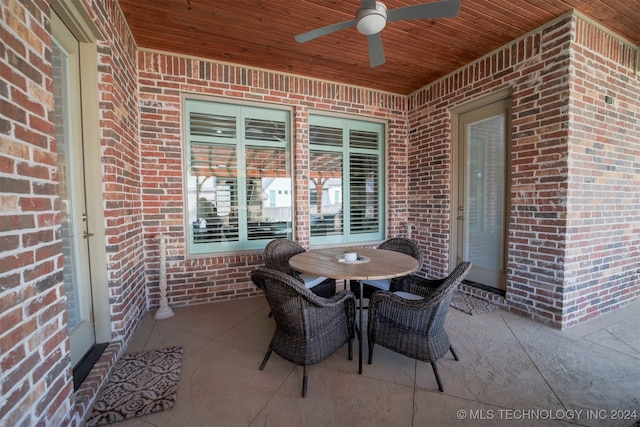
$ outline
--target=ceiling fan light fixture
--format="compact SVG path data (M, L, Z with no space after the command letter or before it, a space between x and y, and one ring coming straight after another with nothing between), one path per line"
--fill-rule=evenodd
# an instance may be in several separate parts
M356 15L356 25L359 32L367 36L379 33L385 27L387 20L387 11L386 6L382 3L376 2L376 9L359 9Z

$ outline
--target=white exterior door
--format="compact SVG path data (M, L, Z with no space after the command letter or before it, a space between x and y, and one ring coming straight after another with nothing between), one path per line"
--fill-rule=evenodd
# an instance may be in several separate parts
M88 220L85 197L85 179L83 157L82 125L81 120L79 43L61 21L52 13L53 42L52 63L55 115L55 130L57 146L60 205L63 247L63 270L69 327L72 366L76 365L96 342L91 292L91 284L88 240L91 235L88 229Z
M457 172L456 183L457 195L454 207L455 217L454 231L456 235L454 241L456 262L470 261L473 267L466 279L483 285L503 290L506 288L506 252L505 248L506 224L508 213L508 150L509 102L505 99L482 106L460 114L457 129L458 139Z

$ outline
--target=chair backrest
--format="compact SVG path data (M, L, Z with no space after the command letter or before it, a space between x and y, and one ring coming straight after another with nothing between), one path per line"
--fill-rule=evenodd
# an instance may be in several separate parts
M471 267L471 262L461 262L456 267L444 280L430 297L429 300L431 305L440 304L440 307L444 307L444 310L447 311L452 299L453 293L458 286L467 275Z
M312 301L317 298L314 294L307 290L302 282L296 278L285 273L264 267L260 267L251 272L251 279L256 286L263 290L268 302L278 329L285 331L292 336L305 337L304 321L305 309L312 305Z
M429 305L436 308L430 317L428 329L432 331L444 328L445 321L454 292L457 287L468 273L471 267L471 262L460 262L456 267L429 298Z
M289 275L295 275L295 271L290 267L288 262L291 257L297 254L305 251L305 249L297 243L289 239L283 238L279 238L271 241L265 247L264 255L265 267L282 272Z
M389 239L382 243L377 247L380 249L389 250L403 253L412 257L417 260L420 267L422 266L423 262L423 252L417 241L411 239L398 237L399 238L395 238Z

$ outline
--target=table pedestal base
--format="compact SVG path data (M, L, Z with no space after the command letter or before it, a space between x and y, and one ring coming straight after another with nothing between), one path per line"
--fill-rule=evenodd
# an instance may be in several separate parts
M358 373L362 375L363 361L363 299L363 282L358 280L360 289L359 298L359 309L358 316L359 318L358 323L357 332L359 343L359 364ZM345 280L345 289L351 289L350 280Z

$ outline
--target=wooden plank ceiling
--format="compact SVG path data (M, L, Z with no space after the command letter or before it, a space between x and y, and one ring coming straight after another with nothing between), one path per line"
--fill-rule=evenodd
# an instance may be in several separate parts
M515 39L560 15L574 9L616 32L636 45L640 45L640 2L636 0L462 0L458 17L389 22L381 33L387 63L370 69L366 37L352 27L299 45L294 39L295 35L335 23L354 19L360 0L118 0L139 47L177 53L377 89L399 94L408 94ZM427 2L418 0L384 0L387 10Z

